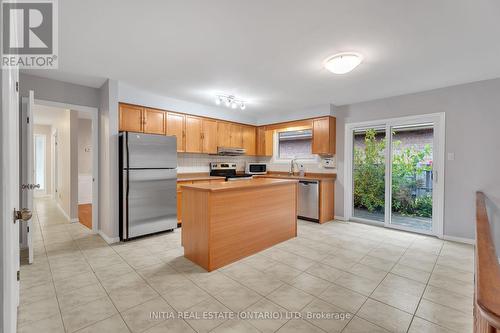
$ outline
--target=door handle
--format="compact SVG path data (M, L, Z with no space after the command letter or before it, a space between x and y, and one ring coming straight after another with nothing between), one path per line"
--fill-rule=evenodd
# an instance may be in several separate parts
M22 184L21 187L22 190L31 190L38 189L40 188L40 184Z
M32 211L31 210L26 208L23 208L19 211L15 209L14 210L14 223L16 223L18 219L19 220L27 221L31 219L32 215Z

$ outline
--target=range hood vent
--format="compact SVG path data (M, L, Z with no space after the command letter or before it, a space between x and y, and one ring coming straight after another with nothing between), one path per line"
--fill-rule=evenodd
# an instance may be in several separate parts
M218 147L217 150L217 155L226 156L240 156L245 154L246 152L246 150L242 148L228 147Z

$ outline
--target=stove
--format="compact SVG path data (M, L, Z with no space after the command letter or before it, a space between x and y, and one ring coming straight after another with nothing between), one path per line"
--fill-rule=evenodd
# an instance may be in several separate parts
M210 176L219 176L226 177L226 181L243 180L253 179L253 176L249 174L237 174L236 169L236 163L226 162L210 162Z

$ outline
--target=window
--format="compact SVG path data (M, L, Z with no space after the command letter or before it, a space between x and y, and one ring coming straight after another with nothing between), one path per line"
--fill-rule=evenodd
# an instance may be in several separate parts
M45 145L46 141L45 135L34 135L34 156L35 178L35 184L39 184L40 186L39 190L45 190L45 157L46 153L45 152L46 148Z
M306 130L300 130L281 132L278 133L278 159L291 159L295 158L306 159L314 159L315 157L312 153L312 132L311 128Z

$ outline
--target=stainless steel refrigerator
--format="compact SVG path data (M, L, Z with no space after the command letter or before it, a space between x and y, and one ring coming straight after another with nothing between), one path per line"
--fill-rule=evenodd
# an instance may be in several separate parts
M177 228L177 193L176 189L177 175L177 164L176 137L128 132L122 132L119 137L120 147L120 203L120 240L127 240L136 237L173 229Z

